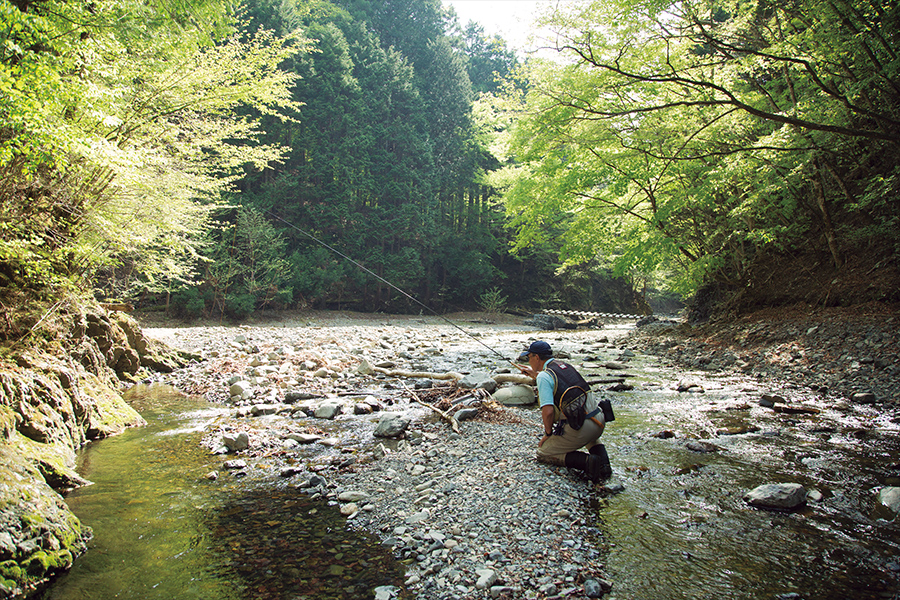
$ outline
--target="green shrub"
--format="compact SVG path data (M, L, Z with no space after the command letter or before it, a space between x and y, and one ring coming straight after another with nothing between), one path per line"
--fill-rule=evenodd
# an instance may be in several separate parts
M231 317L239 320L247 318L255 310L255 299L254 295L246 293L240 293L238 294L227 294L225 298L225 311Z
M483 311L492 314L498 314L504 312L506 309L508 297L502 295L500 288L492 288L480 295L479 304Z

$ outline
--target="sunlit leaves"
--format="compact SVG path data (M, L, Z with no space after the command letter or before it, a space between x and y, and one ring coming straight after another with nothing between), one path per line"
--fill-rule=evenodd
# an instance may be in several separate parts
M277 38L265 30L238 38L232 4L219 0L193 0L189 2L111 0L74 4L50 0L20 8L8 2L0 3L5 28L0 34L0 165L8 184L2 190L4 207L19 217L23 230L54 239L54 252L69 253L68 268L85 275L125 260L152 288L156 279L189 280L213 204L247 165L258 168L278 160L283 149L259 142L260 130L245 108L287 119L296 118L300 106L289 95L296 76L278 68L282 60L304 50L304 41L291 34ZM30 195L50 196L69 218L64 222L45 222L24 198Z
M619 0L564 4L546 12L542 24L556 32L560 59L552 64L531 62L521 78L531 84L525 102L513 108L519 116L511 145L522 165L505 198L522 248L544 235L556 236L570 260L587 261L597 254L614 258L620 269L680 264L686 285L709 276L732 282L748 275L754 258L765 252L785 252L797 246L815 246L824 232L834 264L841 265L839 237L849 240L883 235L884 226L868 226L857 233L864 208L854 197L866 187L854 181L868 175L883 176L880 156L895 156L900 133L900 81L897 77L900 49L892 32L899 17L895 3L805 0L796 3ZM869 210L865 218L886 224L897 211ZM547 227L549 222L569 224L563 235Z

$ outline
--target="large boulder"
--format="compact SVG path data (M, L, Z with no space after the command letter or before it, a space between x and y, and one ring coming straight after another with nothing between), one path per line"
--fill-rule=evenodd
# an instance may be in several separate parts
M536 399L534 387L526 385L515 385L498 389L491 397L497 402L504 405L529 405L534 404Z

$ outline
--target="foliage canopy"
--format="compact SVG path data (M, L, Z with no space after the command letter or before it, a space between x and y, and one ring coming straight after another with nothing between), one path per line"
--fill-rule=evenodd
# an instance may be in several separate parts
M858 0L803 0L792 3L695 1L617 0L568 4L546 17L545 25L558 31L558 62L529 62L521 75L531 84L524 98L508 98L518 116L512 146L519 163L515 182L506 197L520 248L564 222L563 253L574 262L610 257L620 274L634 268L648 273L673 263L681 264L681 290L694 291L702 281L715 280L736 287L752 285L755 267L764 255L824 251L833 267L841 268L850 254L874 251L879 257L894 257L898 248L897 163L900 140L900 48L895 34L900 16L896 3Z

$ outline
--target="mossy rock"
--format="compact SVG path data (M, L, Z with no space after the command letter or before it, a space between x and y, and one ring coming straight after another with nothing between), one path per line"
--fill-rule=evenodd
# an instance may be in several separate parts
M41 475L49 486L57 490L76 488L91 483L79 475L75 469L75 451L70 447L62 443L48 444L42 444L20 435L16 435L9 445L21 456L28 459L36 465Z
M6 483L0 487L0 531L4 532L0 550L0 584L11 594L31 590L47 581L55 574L70 567L76 557L85 551L91 533L69 509L61 497L45 483L36 466L26 457L22 456L8 444L1 444L0 449L0 479Z
M86 435L88 439L97 439L120 433L129 427L146 425L146 421L141 417L139 413L126 403L122 397L103 383L99 378L87 373L81 381L81 391L93 400L87 418Z

